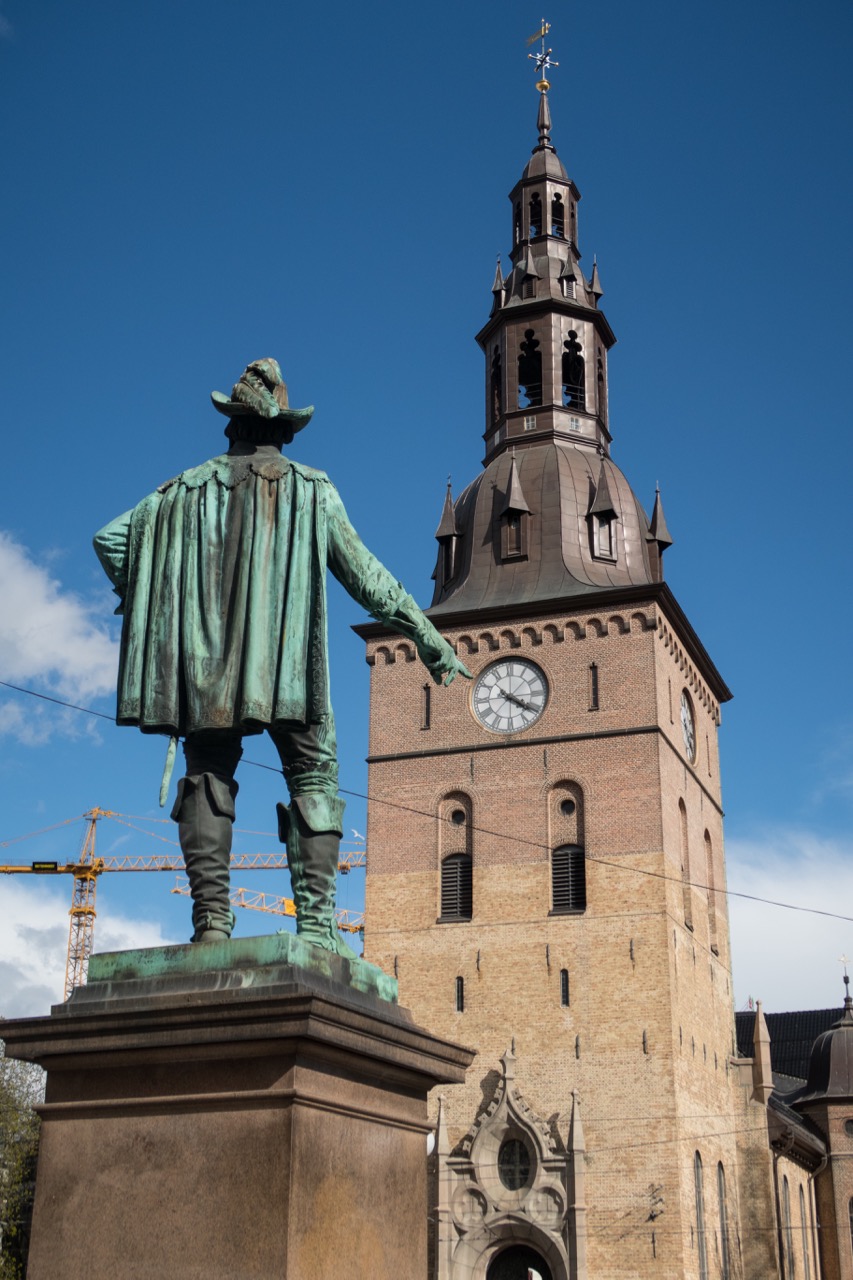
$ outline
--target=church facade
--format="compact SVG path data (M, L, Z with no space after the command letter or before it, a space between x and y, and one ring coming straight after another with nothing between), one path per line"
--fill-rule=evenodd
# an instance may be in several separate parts
M437 1280L693 1279L820 1275L813 1185L821 1148L804 1131L782 1141L768 1106L773 1087L767 1056L736 1057L718 748L721 707L731 693L664 580L663 557L671 542L658 493L649 518L612 456L607 392L612 330L600 306L602 291L597 265L587 277L580 265L577 189L555 151L547 90L539 88L538 141L511 195L511 270L495 274L491 314L477 337L485 358L484 470L441 512L432 617L475 678L435 698L411 647L376 624L361 627L371 671L366 958L398 977L401 1003L429 1030L478 1050L466 1082L434 1099L432 1267ZM791 1253L779 1225L780 1177L786 1179Z

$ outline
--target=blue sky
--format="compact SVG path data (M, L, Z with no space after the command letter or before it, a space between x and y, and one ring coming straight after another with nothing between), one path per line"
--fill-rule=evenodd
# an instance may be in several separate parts
M446 476L458 492L481 467L483 360L472 338L489 313L495 256L510 249L509 193L535 142L536 91L525 44L541 12L522 2L304 7L263 2L110 5L103 0L4 0L0 7L0 137L7 190L0 217L5 294L0 351L6 429L0 519L0 678L109 712L117 632L109 587L91 551L91 533L174 473L220 451L222 423L209 404L209 390L227 390L250 358L279 357L295 404L315 403L316 416L290 453L331 473L364 540L426 605ZM667 580L733 691L721 735L730 888L853 915L853 731L847 673L851 633L850 248L851 9L845 3L637 4L558 3L552 10L554 144L583 195L578 236L587 271L596 253L606 293L601 304L620 341L609 358L614 457L649 510L659 481L674 545L666 557ZM155 819L163 743L0 690L0 842L80 814L94 805ZM736 1002L756 994L771 1008L827 1006L840 996L838 954L853 954L851 924L732 902ZM62 981L70 882L1 882L0 999L4 1012L42 1012ZM97 947L185 939L189 909L166 875L111 876L100 880ZM367 678L355 604L333 589L332 660L344 789L366 791ZM238 827L271 833L278 788L273 775L243 767ZM74 858L84 831L82 822L0 850L0 859ZM157 844L138 830L102 823L100 851L150 852ZM287 874L253 874L244 883L283 895ZM271 917L242 912L240 932L268 932ZM365 831L365 802L350 798L346 826ZM342 905L360 905L357 872L342 883ZM278 849L273 838L240 834L240 849ZM269 763L271 749L258 739L246 755ZM172 827L136 823L171 840Z

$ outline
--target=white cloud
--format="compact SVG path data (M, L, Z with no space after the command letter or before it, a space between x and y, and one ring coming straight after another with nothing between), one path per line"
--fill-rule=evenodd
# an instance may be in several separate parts
M0 1016L8 1017L47 1015L51 1005L63 1000L69 925L70 877L66 882L67 892L63 893L41 879L36 886L11 878L0 883L0 918L5 922L0 937ZM99 906L96 927L96 950L100 952L168 945L176 940L164 936L160 925L151 921L129 919Z
M82 701L107 694L115 687L117 664L117 644L106 625L94 622L92 609L78 595L69 591L8 534L0 531L0 658L0 678L14 684L38 684L42 689L70 701ZM18 700L7 700L0 705L0 734L11 735L27 745L40 745L51 734L78 735L87 731L78 712L59 714L52 707L48 726L46 706L39 708L35 701L23 708Z
M840 955L848 955L853 971L853 922L798 910L791 910L731 896L729 900L736 1007L743 1008L749 996L762 1000L766 1011L840 1007L844 993ZM749 839L727 841L728 888L772 900L853 917L853 841L820 837L800 829L769 829Z

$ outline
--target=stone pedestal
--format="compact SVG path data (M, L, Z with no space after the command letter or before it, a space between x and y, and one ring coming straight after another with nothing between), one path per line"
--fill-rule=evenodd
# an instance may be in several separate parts
M427 1263L426 1097L433 1085L460 1082L474 1054L420 1030L394 1001L396 984L370 965L338 959L285 934L267 938L92 957L89 984L45 1018L10 1021L2 1026L8 1056L40 1062L48 1071L28 1280L274 1280L425 1280Z

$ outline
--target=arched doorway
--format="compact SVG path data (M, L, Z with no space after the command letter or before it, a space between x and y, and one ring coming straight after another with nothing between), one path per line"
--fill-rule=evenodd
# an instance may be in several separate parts
M492 1261L488 1269L486 1280L528 1280L528 1273L531 1271L541 1276L541 1280L552 1280L552 1273L541 1254L527 1245L513 1245L500 1252Z

